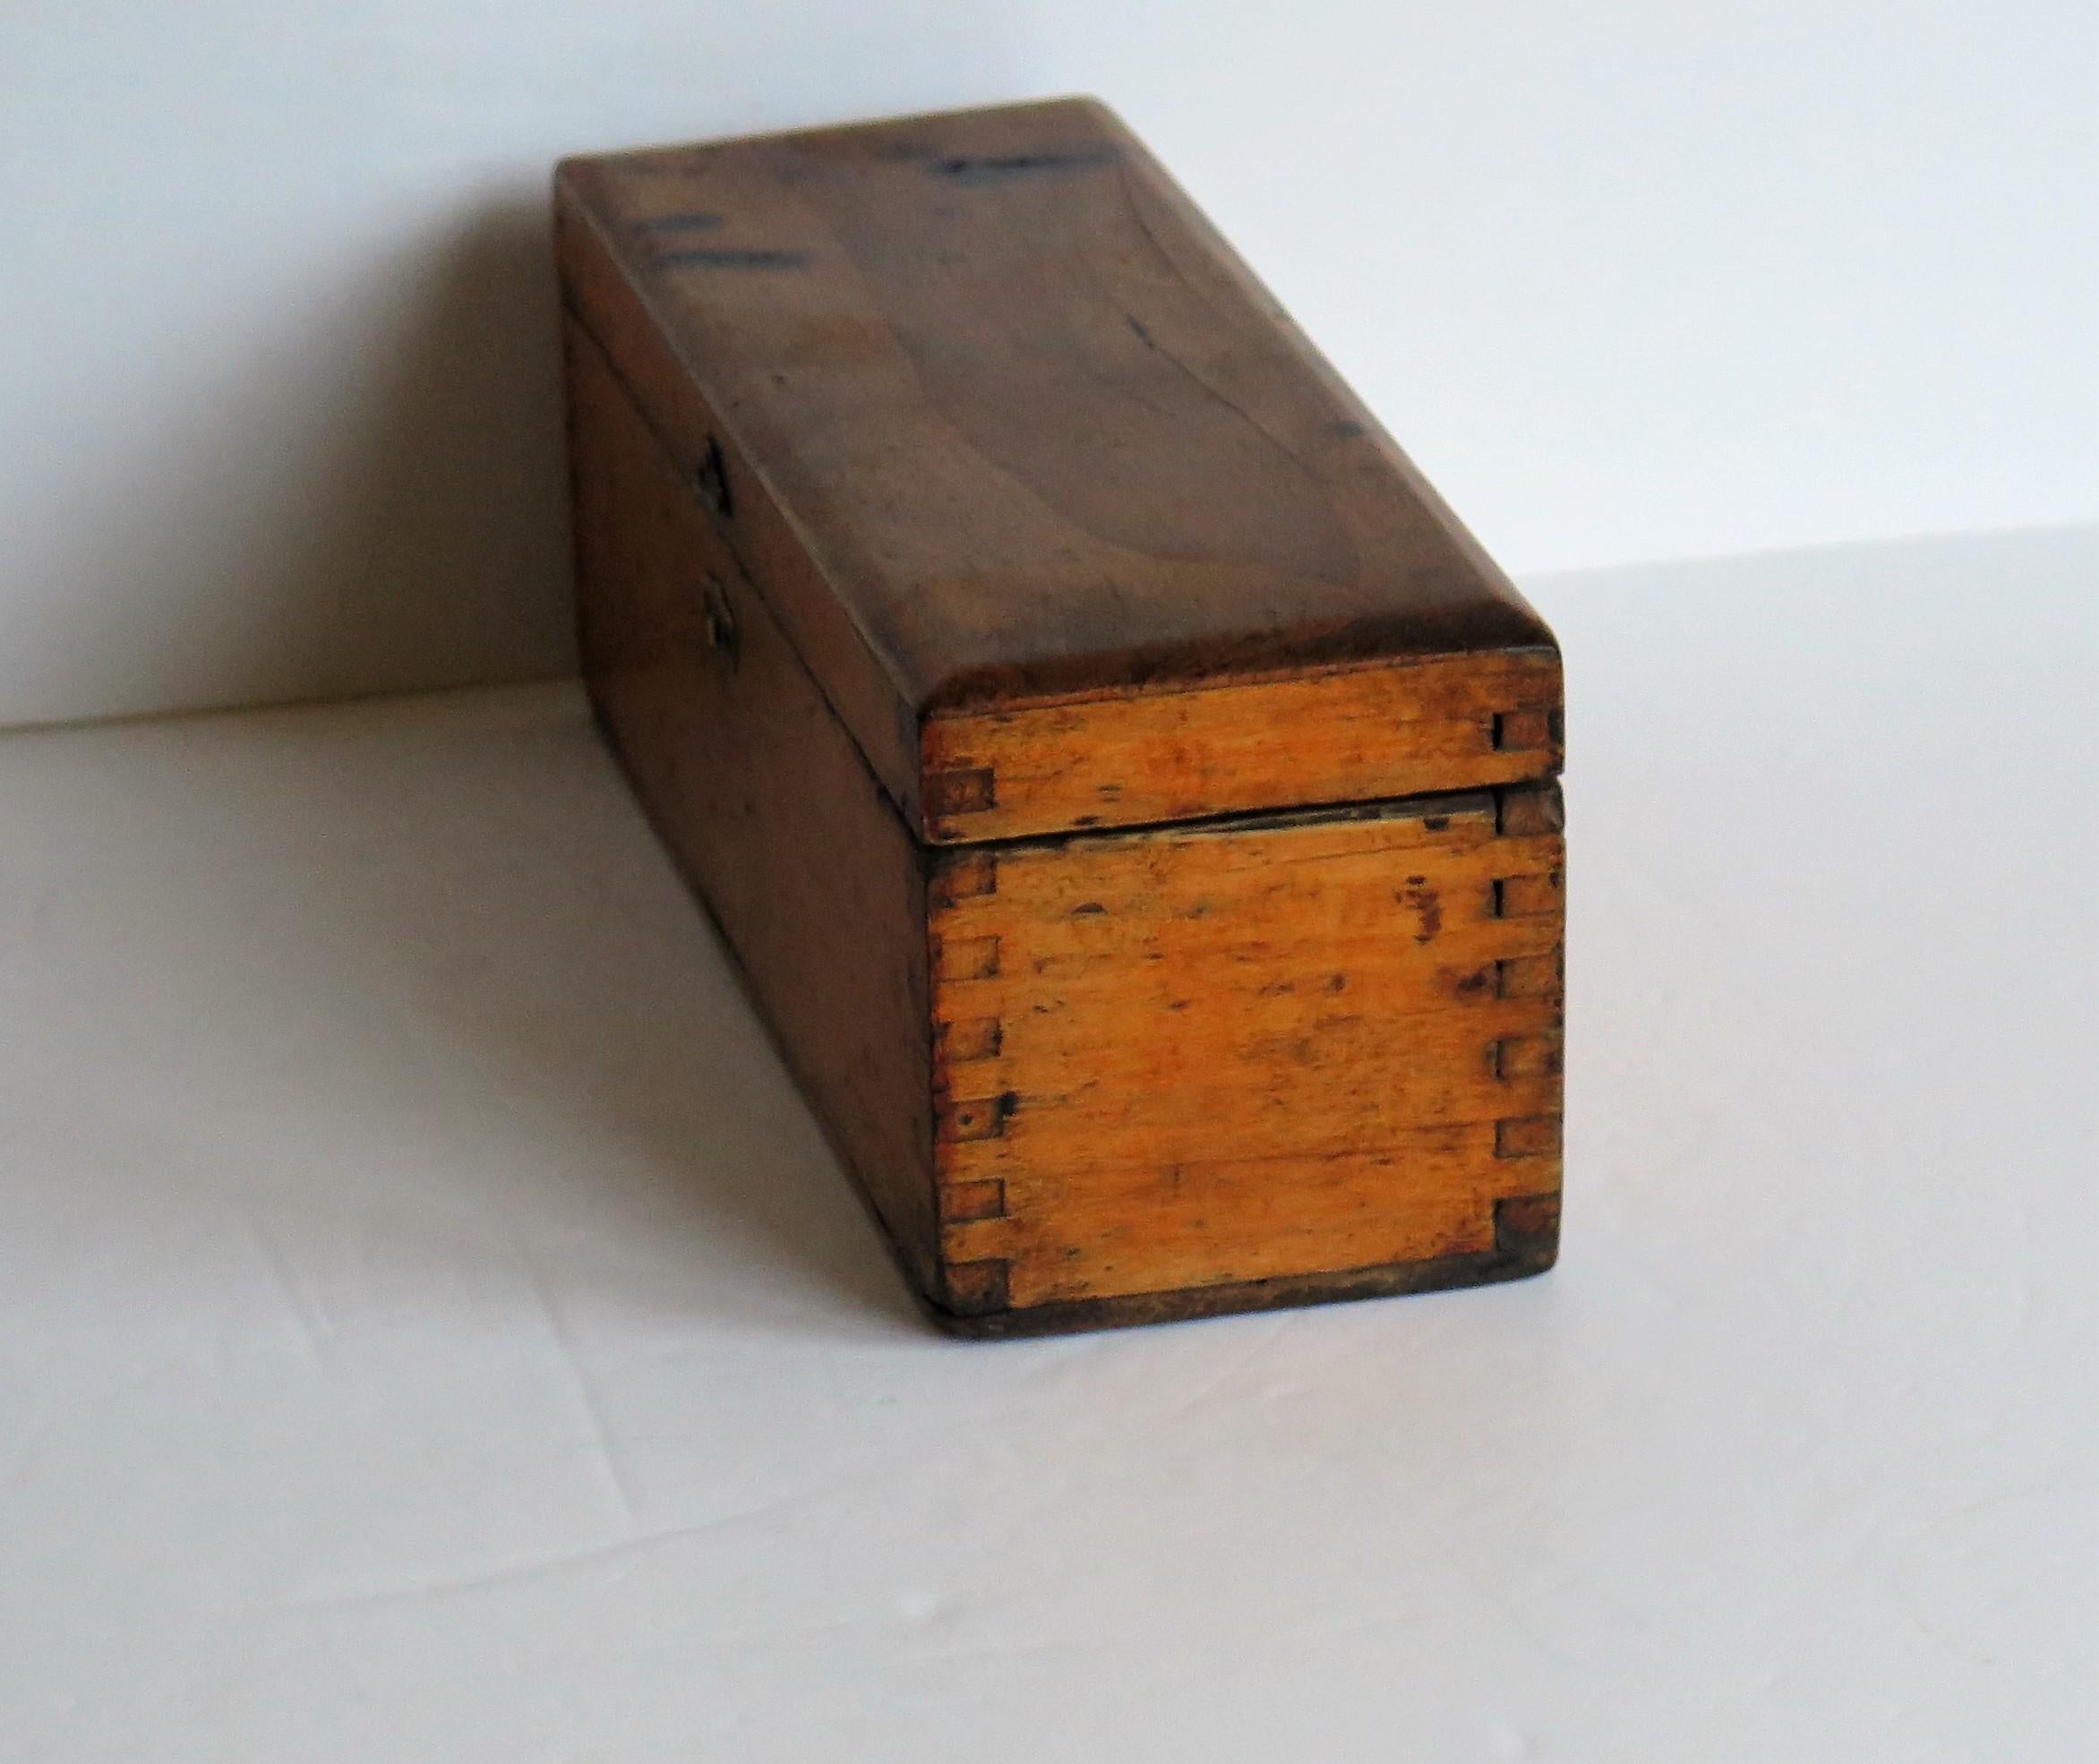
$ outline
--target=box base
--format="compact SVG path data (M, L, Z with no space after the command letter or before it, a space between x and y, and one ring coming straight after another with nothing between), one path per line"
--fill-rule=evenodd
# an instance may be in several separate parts
M1558 1195L1503 1201L1495 1212L1495 1246L1494 1250L1352 1270L1203 1286L1150 1294L1048 1303L980 1314L964 1314L947 1308L921 1292L915 1292L921 1311L944 1332L964 1339L1019 1338L1125 1327L1471 1287L1531 1277L1551 1269L1557 1258L1560 1210Z

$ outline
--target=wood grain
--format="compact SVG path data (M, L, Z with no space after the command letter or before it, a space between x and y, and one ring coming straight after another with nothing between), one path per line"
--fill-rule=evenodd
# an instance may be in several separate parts
M1332 669L1319 674L1081 698L1005 710L938 715L924 724L925 835L933 841L984 841L1084 827L1143 825L1289 804L1365 801L1512 783L1552 775L1562 764L1560 659L1550 651L1520 650L1499 655L1428 657Z
M1499 1201L1558 1194L1564 845L1554 786L1512 811L1486 792L1344 811L1020 844L998 852L991 883L933 909L936 1126L943 1254L950 1269L1003 1264L991 1290L1016 1309L1491 1253ZM1512 989L1502 983L1510 971L1541 978ZM1512 885L1528 910L1504 916Z
M873 784L861 757L588 336L572 323L567 330L582 660L603 727L669 851L706 903L784 1053L915 1281L929 1288L936 1278L925 878L916 846Z
M1311 680L1360 663L1552 651L1550 633L1254 277L1120 122L1090 101L1063 101L567 162L556 182L566 299L651 412L681 474L713 484L724 533L909 822L931 839L1004 836L949 826L979 768L933 762L947 795L929 806L919 726L946 715L1058 706L1023 734L1029 766L997 776L994 795L1036 804L1013 828L1045 826L1060 809L1049 780L1060 760L1128 754L1133 775L1075 779L1101 825L1128 822L1101 786L1142 791L1162 753L1159 688ZM1358 799L1392 768L1362 758L1370 704L1362 692L1315 690L1289 703L1303 748L1295 767L1242 766L1227 713L1185 706L1189 761L1152 780L1161 801L1195 801L1204 779L1240 781L1201 812ZM966 715L934 744L999 743ZM1483 714L1546 715L1557 698L1486 705ZM1522 741L1531 776L1550 769L1549 742ZM1507 757L1459 784L1517 775ZM1101 694L1074 725L1068 700Z
M1122 125L1096 104L1064 102L570 162L556 176L584 667L603 724L667 846L707 906L780 1045L933 1315L969 1333L1084 1327L1512 1277L1549 1265L1557 1242L1564 1049L1563 684L1552 637L1251 275Z

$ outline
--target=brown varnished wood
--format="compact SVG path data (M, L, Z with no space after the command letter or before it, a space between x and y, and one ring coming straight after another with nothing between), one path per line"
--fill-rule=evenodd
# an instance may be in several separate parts
M929 1313L949 1332L978 1338L1002 1338L1143 1325L1240 1313L1443 1290L1529 1277L1552 1268L1558 1254L1560 1197L1554 1195L1501 1201L1494 1208L1495 1230L1492 1248L1360 1269L1217 1283L1154 1293L1050 1302L1024 1308L956 1313L929 1305Z
M703 899L843 1160L866 1194L910 1274L922 1287L935 1283L925 877L916 847L870 776L863 759L587 333L566 327L582 658L602 724L669 850Z
M1166 175L1100 106L1069 101L568 163L557 177L584 670L610 740L929 1310L948 1328L983 1335L1101 1326L1512 1278L1549 1266L1557 1247L1563 1068L1562 674L1550 635Z
M829 703L908 819L917 817L919 718L876 663L846 603L833 592L825 569L796 516L774 496L687 362L681 358L652 302L648 278L630 277L603 238L604 222L578 200L565 179L557 184L554 235L567 321L593 339L608 371L622 383L658 442L669 469L685 484L809 670L813 686ZM702 491L718 475L721 490L710 498Z
M1294 802L1370 801L1532 779L1558 769L1561 757L1559 657L1552 651L1520 650L1497 655L1406 658L1233 684L1107 695L993 711L944 713L923 725L926 833L932 840L980 841L1093 826L1142 825Z
M971 857L966 885L936 889L933 918L937 1178L953 1309L1017 1310L1494 1254L1499 1203L1558 1195L1564 848L1555 786L1324 813L1020 844Z
M1530 650L1550 664L1551 636L1363 407L1127 128L1095 103L1067 101L568 162L556 184L566 298L636 390L681 472L728 486L719 525L913 830L938 843L1043 829L1073 801L1072 821L1128 826L1164 814L1278 807L1546 774L1558 762L1556 739L1502 750L1485 771L1450 778L1365 750L1371 702L1405 697L1407 672L1375 665L1445 656L1445 674ZM1293 680L1311 685L1287 739L1250 756L1245 731L1276 712ZM1030 804L997 825L958 821L979 798ZM1011 770L947 764L952 749L1010 755ZM1557 711L1557 698L1494 704L1485 714ZM1161 713L1172 688L1205 689L1180 712ZM1161 715L1184 715L1175 749L1161 735ZM1002 736L996 717L1018 711L1028 728ZM1243 717L1225 702L1239 689L1256 694ZM1063 790L1051 781L1066 766L1088 774Z

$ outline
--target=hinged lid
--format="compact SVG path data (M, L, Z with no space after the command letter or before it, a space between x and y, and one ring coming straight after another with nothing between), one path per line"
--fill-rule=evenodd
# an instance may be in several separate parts
M606 355L919 837L945 843L1464 788L1543 775L1559 766L1560 668L1549 631L1261 286L1119 121L1095 102L1068 100L566 162L556 176L559 244L567 307Z

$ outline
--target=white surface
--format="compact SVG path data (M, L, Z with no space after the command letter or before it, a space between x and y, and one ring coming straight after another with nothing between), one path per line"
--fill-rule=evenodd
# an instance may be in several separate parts
M0 724L559 672L569 664L551 294L542 216L548 168L560 153L1092 89L1116 102L1205 204L1504 562L1520 570L2099 518L2098 43L2090 0L1617 0L1589 6L1067 0L352 0L306 7L270 0L12 0L0 10L0 157L10 201L0 310Z
M2099 1417L2095 1415L2095 667L2092 535L1861 551L1542 585L1571 653L1573 854L1568 1237L1556 1272L1497 1289L1038 1343L955 1344L925 1332L567 689L0 739L0 1756L46 1764L621 1760L2088 1760L2099 1726Z

